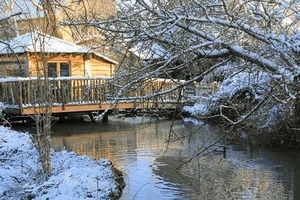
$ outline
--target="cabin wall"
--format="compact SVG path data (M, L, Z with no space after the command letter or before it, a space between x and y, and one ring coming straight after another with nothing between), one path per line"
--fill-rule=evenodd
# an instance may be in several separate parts
M86 65L88 76L98 76L113 77L115 73L115 64L110 63L104 60L97 60L92 58L86 61Z
M115 73L115 64L109 62L103 59L97 57L97 59L91 57L84 59L84 55L73 55L67 54L63 55L54 55L47 55L47 63L57 63L57 67L60 66L60 63L68 63L70 67L69 70L69 75L75 77L82 77L86 76L95 77L103 76L108 77L113 77ZM44 76L43 63L40 55L37 54L25 55L18 56L18 60L15 56L0 56L0 78L11 77L36 77L39 75ZM57 75L60 77L59 67L58 67L57 71L58 71Z
M70 76L85 76L84 60L82 55L66 55L64 56L49 57L48 59L48 62L58 62L56 63L64 62L68 62L70 65Z
M85 76L85 73L84 60L82 55L53 55L51 56L47 56L47 62L59 63L69 63L70 67L70 76ZM29 61L30 76L34 77L37 76L38 72L42 75L44 74L42 64L42 59L39 57L41 56L31 55Z
M99 76L111 77L114 76L115 72L115 64L109 62L103 59L98 60L98 59L93 58L91 57L86 59L85 60L83 55L71 55L65 54L67 55L59 55L47 56L47 63L51 62L58 63L66 62L70 64L70 76L80 76L78 77L88 76L92 77ZM43 75L43 70L41 58L38 56L32 55L29 59L29 75L33 77L37 76L38 72L42 75Z
M26 77L29 75L28 66L28 62L27 55L22 55L17 57L15 56L10 56L6 55L4 56L0 56L0 78L13 77Z
M29 73L29 77L37 77L38 75L38 74L42 76L43 76L43 65L40 57L38 56L40 55L31 55L30 57L29 55L28 63Z

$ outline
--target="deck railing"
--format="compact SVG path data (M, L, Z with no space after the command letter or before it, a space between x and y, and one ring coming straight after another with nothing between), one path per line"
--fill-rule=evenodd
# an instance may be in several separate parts
M182 88L179 88L170 92L164 93L177 85L173 80L157 79L146 80L142 83L134 85L128 88L120 94L120 87L113 84L112 78L96 77L98 78L78 77L69 77L63 78L49 78L47 82L36 78L10 78L0 79L0 101L11 107L31 107L36 106L39 101L41 91L45 90L50 92L48 101L52 106L77 105L91 104L108 103L113 101L117 97L119 101L143 101L148 100L164 102L177 101L178 97L183 94Z
M40 92L45 90L50 92L48 101L55 105L62 105L70 103L77 104L92 103L94 102L105 101L105 97L113 91L112 87L109 84L108 79L102 78L97 78L93 79L89 78L74 78L70 79L62 78L54 78L47 80L48 85L44 85L47 83L40 79L18 78L12 78L8 79L0 79L0 91L1 95L0 100L6 104L11 105L22 105L23 107L35 105L41 97Z

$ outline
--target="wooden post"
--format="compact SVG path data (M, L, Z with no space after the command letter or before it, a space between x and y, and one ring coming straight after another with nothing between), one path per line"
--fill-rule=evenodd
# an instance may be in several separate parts
M10 83L10 87L9 88L11 98L11 102L14 106L15 102L15 97L13 89L13 83L14 82Z
M60 85L61 97L62 109L65 110L65 98L63 84L61 80L60 81Z
M26 102L24 103L28 104L31 104L31 82L30 81L26 81L26 88L25 86L26 94Z
M105 122L103 123L108 122L108 112L107 112L105 113L104 114L102 120L102 122Z

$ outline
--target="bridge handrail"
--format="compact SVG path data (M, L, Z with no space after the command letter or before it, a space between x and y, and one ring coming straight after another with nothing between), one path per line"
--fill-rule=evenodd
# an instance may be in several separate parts
M34 106L38 104L39 92L46 89L51 92L50 97L52 98L45 100L52 105L58 105L63 106L69 104L99 104L111 101L116 95L119 90L118 86L112 84L113 78L111 77L70 77L48 78L46 83L45 78L27 77L12 77L10 78L0 78L0 92L1 94L0 101L12 106L17 106L20 108ZM176 85L176 81L169 79L150 79L143 82L142 85L136 86L134 85L120 97L120 100L134 101L138 101L140 96L140 101L144 101L143 97L149 97L156 101L177 101L180 91L170 93L168 90ZM159 94L155 96L150 95L155 93ZM49 85L45 85L47 82Z

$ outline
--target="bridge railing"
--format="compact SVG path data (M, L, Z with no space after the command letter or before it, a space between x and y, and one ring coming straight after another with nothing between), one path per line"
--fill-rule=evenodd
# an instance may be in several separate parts
M59 78L50 78L46 81L42 79L32 78L10 78L0 79L0 101L12 107L30 107L39 105L42 97L41 95L43 91L49 91L47 98L43 100L53 106L63 106L68 104L79 105L89 104L110 103L119 93L119 86L112 84L112 78L98 77L93 78L85 77L63 77ZM118 97L120 101L142 101L146 99L142 98L151 96L151 98L147 98L147 100L164 102L177 101L178 97L184 95L182 88L177 89L171 92L165 92L175 87L177 83L171 80L165 79L150 79L138 84L139 85L134 85L120 95Z
M140 92L141 95L144 96L151 96L155 95L156 96L152 97L156 99L156 101L167 102L173 102L178 100L182 92L182 88L179 88L170 92L166 92L169 90L177 86L179 84L174 81L170 79L153 79L149 80L145 80L143 84L144 86Z
M95 103L100 101L102 102L106 101L106 97L113 95L114 87L110 84L107 78L77 78L49 78L46 82L42 79L30 78L14 78L0 79L0 92L1 94L0 101L5 103L9 105L32 106L40 102L42 97L40 92L46 91L50 92L45 100L54 105L73 104L88 104Z

